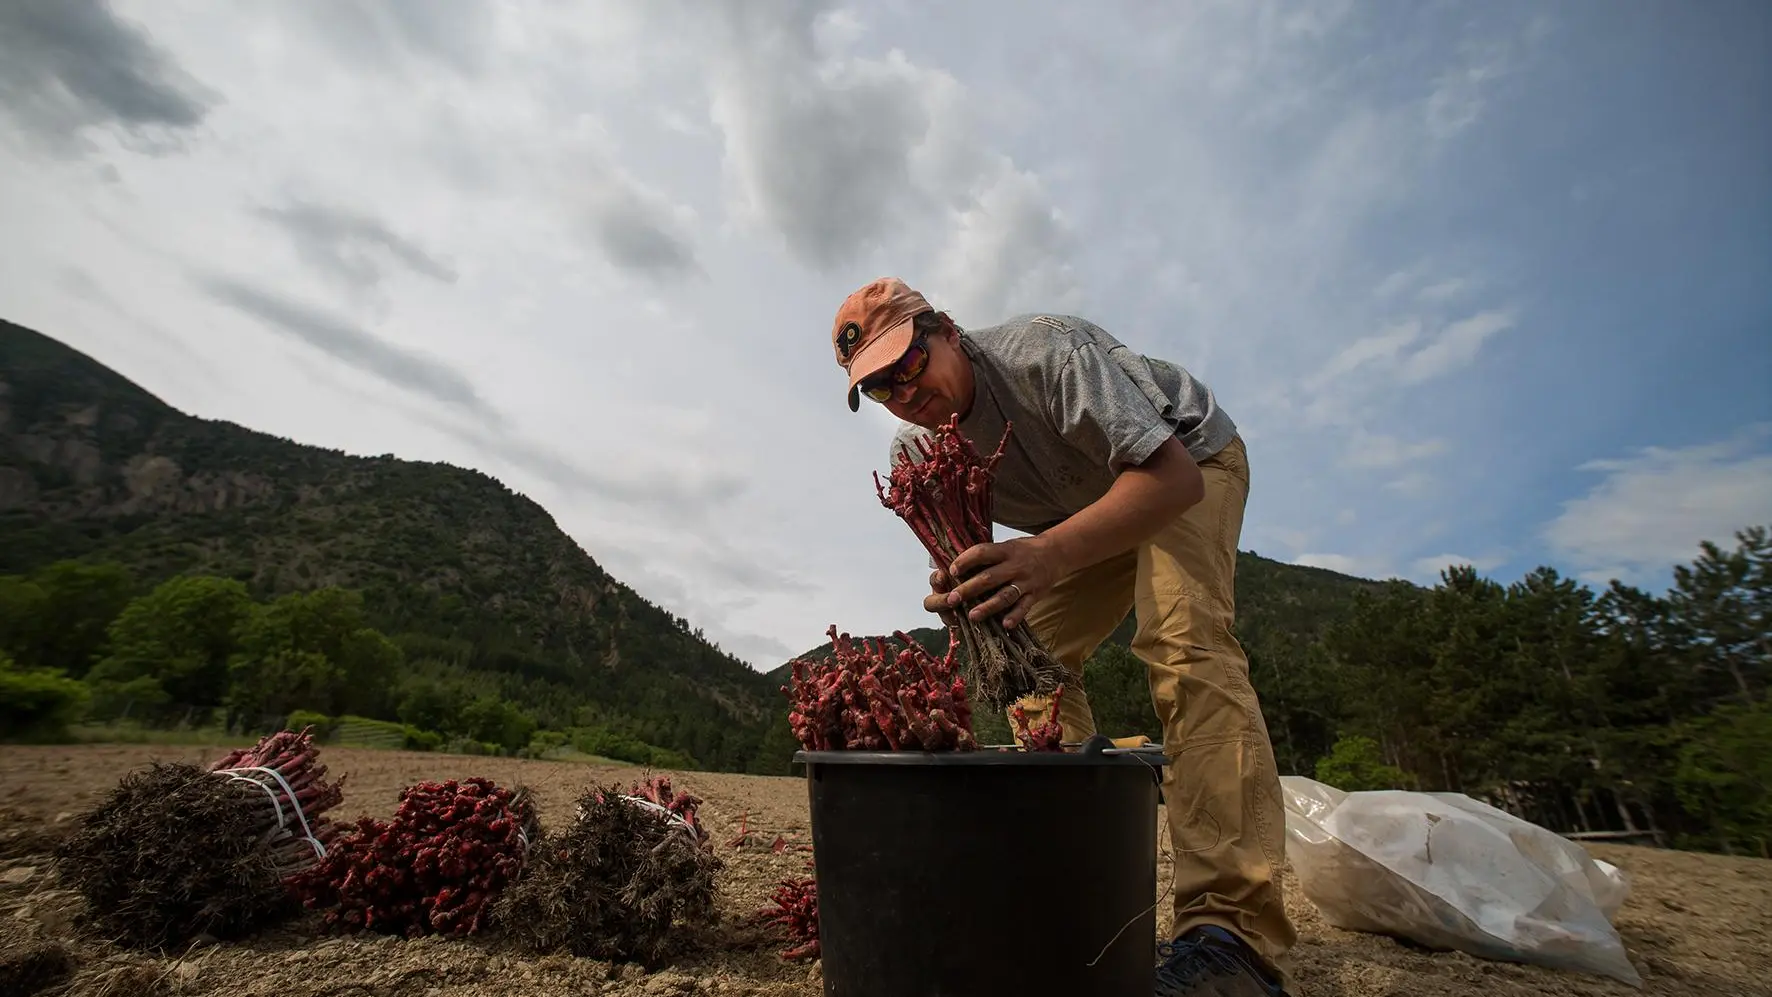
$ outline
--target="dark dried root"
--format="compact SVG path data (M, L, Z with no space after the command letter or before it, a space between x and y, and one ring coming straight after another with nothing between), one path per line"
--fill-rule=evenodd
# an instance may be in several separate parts
M716 919L716 875L723 866L695 817L692 796L675 794L655 780L629 791L664 806L690 827L624 795L618 787L594 788L579 796L577 819L568 828L547 834L536 847L525 874L498 898L492 914L500 932L526 951L640 963L650 970L662 965L684 948L691 929L710 927Z
M62 983L73 975L77 965L73 953L62 944L40 944L9 953L0 959L0 994L11 996L29 997Z
M198 766L182 763L158 763L127 774L107 797L85 813L53 853L60 877L86 901L77 923L91 933L129 947L168 951L182 948L203 934L224 940L238 937L300 910L284 887L281 870L265 840L265 798L260 789L213 775Z

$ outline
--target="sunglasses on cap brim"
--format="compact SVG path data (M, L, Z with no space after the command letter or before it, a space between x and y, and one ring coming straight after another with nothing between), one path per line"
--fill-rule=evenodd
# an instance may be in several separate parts
M926 334L918 334L900 358L887 370L866 379L857 385L859 391L876 402L883 403L890 399L897 387L912 382L926 370L929 359Z

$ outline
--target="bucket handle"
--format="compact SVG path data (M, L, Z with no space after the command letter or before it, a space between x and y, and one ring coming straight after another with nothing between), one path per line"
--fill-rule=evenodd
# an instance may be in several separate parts
M1079 745L1079 754L1094 757L1110 755L1126 755L1145 763L1151 772L1154 782L1161 788L1164 769L1168 761L1161 744L1155 744L1125 748L1117 747L1112 739L1098 732L1091 735Z

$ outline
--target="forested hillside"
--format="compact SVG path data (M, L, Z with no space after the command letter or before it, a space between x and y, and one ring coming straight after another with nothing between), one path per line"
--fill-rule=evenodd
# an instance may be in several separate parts
M195 573L239 584L203 590L216 605L238 614L241 596L268 606L281 597L328 588L342 626L373 629L394 647L393 662L374 665L392 683L385 695L366 696L353 669L320 669L320 645L282 645L283 656L252 659L259 688L314 688L301 707L324 710L323 701L381 719L429 719L465 736L472 724L452 718L464 711L515 708L532 728L560 731L577 728L673 751L709 768L742 770L751 764L779 693L752 668L704 640L686 620L666 612L610 576L535 503L481 472L447 465L349 455L178 412L100 363L45 336L9 323L0 325L0 576L0 617L14 633L3 643L18 663L58 667L76 679L103 663L113 677L142 682L157 677L168 700L155 709L230 707L236 716L264 714L273 704L239 700L240 691L218 686L227 670L199 671L202 681L167 678L160 671L189 668L187 662L134 659L122 673L107 627L129 602L175 576ZM125 710L112 688L93 706ZM69 631L59 620L77 618L84 629ZM250 648L229 646L219 659ZM328 681L351 690L334 696Z

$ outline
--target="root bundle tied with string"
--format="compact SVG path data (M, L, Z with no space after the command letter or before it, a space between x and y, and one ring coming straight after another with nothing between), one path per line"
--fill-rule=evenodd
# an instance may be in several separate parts
M623 792L616 786L590 788L580 796L572 825L547 834L537 845L530 868L497 902L495 915L501 931L528 951L635 962L654 969L683 948L691 932L715 921L716 875L722 866L697 815L698 797L673 790L667 777L656 776Z
M249 749L237 750L207 769L187 763L156 763L125 775L114 790L79 817L74 829L54 851L59 874L83 899L82 926L126 946L162 950L178 949L204 936L231 940L300 910L288 884L323 858L338 829L324 814L342 801L341 780L328 781L309 730L274 733Z
M1008 424L996 451L985 459L959 431L957 418L951 418L937 432L916 442L921 459L902 448L889 474L889 488L874 474L879 500L907 523L937 565L946 567L971 546L992 541L992 481L996 465L1003 457L1012 426ZM972 622L963 611L942 613L952 636L958 636L964 648L971 684L984 702L998 711L1027 695L1049 695L1066 681L1066 671L1023 623L1007 629L996 615L983 622Z
M433 934L457 936L473 934L484 928L490 903L521 873L537 830L535 809L527 789L502 787L488 779L476 777L460 781L423 782L404 789L392 822L362 817L325 857L293 880L292 885L308 909L323 910L326 927L350 933L367 931L411 937Z

